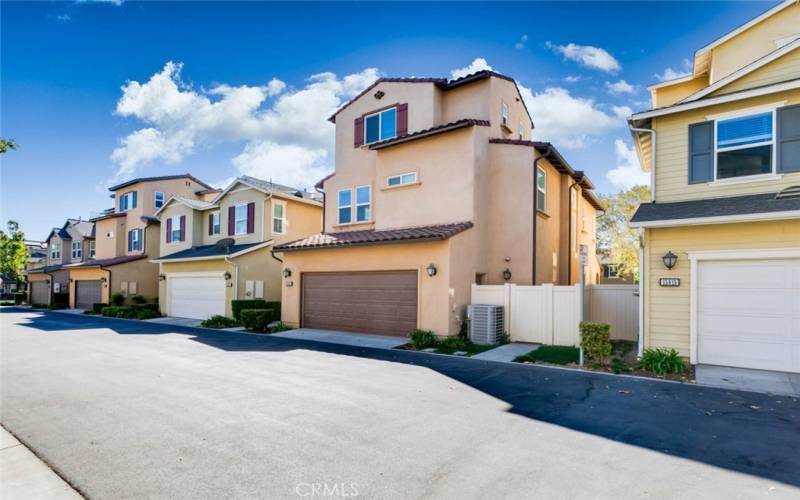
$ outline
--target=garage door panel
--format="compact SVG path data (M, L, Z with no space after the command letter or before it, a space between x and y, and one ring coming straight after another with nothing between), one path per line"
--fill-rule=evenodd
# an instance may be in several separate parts
M31 282L31 296L30 303L40 305L45 305L49 303L49 285L45 282Z
M305 273L302 278L303 314L302 323L303 327L404 336L416 327L417 307L417 271L399 271L393 272Z
M222 276L204 277L178 276L169 276L168 281L169 307L168 314L172 316L199 319L205 319L214 315L225 315L226 292L225 281Z
M774 260L711 261L699 263L698 276L697 330L698 334L698 362L710 364L768 370L800 372L800 259Z
M79 309L92 309L94 303L100 303L102 300L102 282L98 280L79 280L75 282L75 292L76 294L75 307Z

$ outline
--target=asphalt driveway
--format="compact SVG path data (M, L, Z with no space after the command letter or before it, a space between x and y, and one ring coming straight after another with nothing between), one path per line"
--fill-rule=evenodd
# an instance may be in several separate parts
M2 308L1 318L1 422L84 494L93 498L289 498L323 496L378 498L540 498L797 497L800 490L800 402L795 399L528 366L321 343L232 332L216 332L168 325Z

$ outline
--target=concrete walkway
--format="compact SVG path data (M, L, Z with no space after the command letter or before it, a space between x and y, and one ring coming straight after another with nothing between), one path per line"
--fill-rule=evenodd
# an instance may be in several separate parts
M393 349L408 343L407 339L403 337L384 336L368 334L359 334L355 333L301 328L272 334L271 337L277 337L290 339L309 340L328 343L360 347L366 347L384 349Z
M184 318L172 317L166 316L168 317L163 317L144 320L148 322L168 325L190 327L200 327L202 320L190 318Z
M528 353L538 348L539 345L523 343L509 343L487 351L472 356L472 359L477 359L481 360L507 362L511 362L517 357Z
M697 365L695 375L698 384L729 389L751 391L800 397L800 374L728 367L705 365Z
M48 466L2 427L0 427L0 497L4 500L61 500L82 499L83 497L74 490Z

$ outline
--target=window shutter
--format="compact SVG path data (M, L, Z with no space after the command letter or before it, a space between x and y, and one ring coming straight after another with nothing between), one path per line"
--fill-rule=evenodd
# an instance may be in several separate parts
M689 125L689 150L688 173L688 183L692 184L713 181L714 177L713 167L714 163L713 153L714 149L713 141L714 131L714 121L708 121Z
M397 106L397 136L403 136L408 134L408 103L404 103Z
M135 231L128 231L127 240L127 249L129 252L132 251L133 247L133 232Z
M143 237L143 229L139 228L141 229L136 230L138 231L138 236L139 246L138 248L140 251L144 249L143 244L144 246Z
M180 218L180 240L178 240L182 242L185 241L186 218L185 215L181 215Z
M800 105L777 108L777 172L781 173L786 172L795 172L800 171Z
M354 125L354 147L361 147L364 143L364 117L355 118Z
M134 209L137 207L137 192L133 190L132 195L131 208Z
M209 214L208 219L208 234L209 236L213 235L213 214Z
M228 235L233 237L235 229L235 206L231 206L228 210Z
M255 211L255 202L250 202L247 206L247 233L250 234L254 233L255 219L254 221Z
M171 217L167 219L166 224L166 242L171 244L172 240L172 219Z

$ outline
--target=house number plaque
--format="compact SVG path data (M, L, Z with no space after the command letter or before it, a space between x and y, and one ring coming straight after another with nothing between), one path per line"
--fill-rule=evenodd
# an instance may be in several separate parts
M663 287L679 287L680 285L680 278L660 278L659 281L659 285Z

